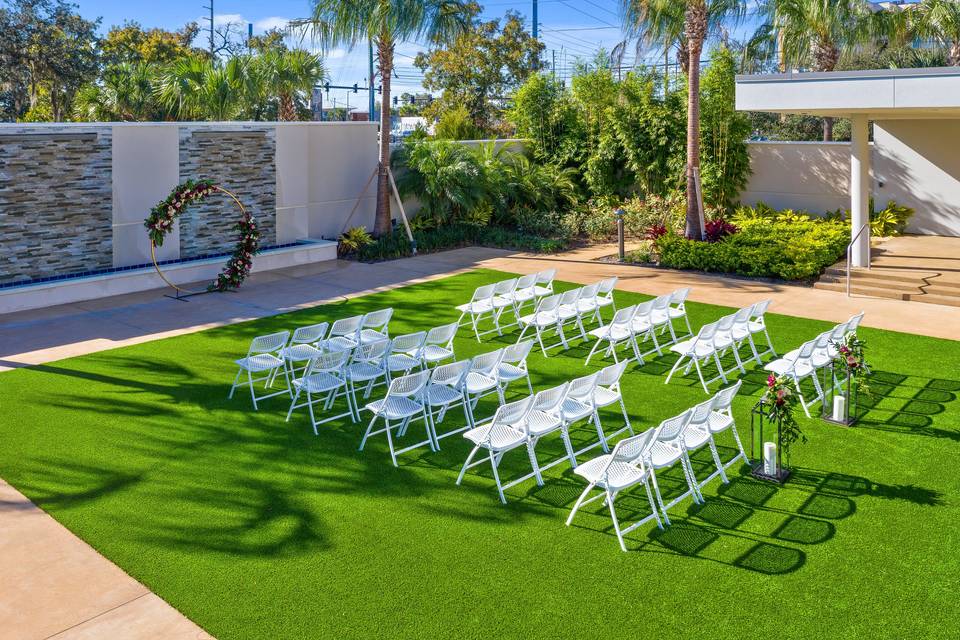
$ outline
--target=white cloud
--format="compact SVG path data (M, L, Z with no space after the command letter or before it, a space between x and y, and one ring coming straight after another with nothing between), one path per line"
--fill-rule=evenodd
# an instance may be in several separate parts
M215 26L224 26L222 25L241 23L246 24L247 21L242 14L215 14L213 20Z
M255 21L254 26L255 30L265 32L274 29L278 29L282 30L286 29L290 19L285 17L274 16Z

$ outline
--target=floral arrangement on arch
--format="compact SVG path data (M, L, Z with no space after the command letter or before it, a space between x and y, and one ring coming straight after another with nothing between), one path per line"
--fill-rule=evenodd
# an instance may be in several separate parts
M841 340L833 341L832 345L836 351L834 362L837 369L841 371L845 371L855 384L858 392L869 394L869 389L866 381L870 371L865 358L865 351L866 343L858 337L856 332L851 331L845 334Z
M777 376L770 374L767 379L767 387L760 401L767 411L767 418L771 421L779 424L781 444L783 455L789 460L790 446L796 442L807 443L807 436L802 432L794 414L797 400L792 386L793 380L787 376Z
M208 286L208 290L223 291L239 288L252 268L252 260L259 247L260 232L253 217L242 205L234 195L209 180L189 180L174 188L168 197L153 207L144 224L148 231L148 235L153 246L162 246L164 238L172 229L177 218L189 209L191 204L202 200L213 192L221 192L231 197L241 209L241 215L235 227L239 234L236 247L216 280Z

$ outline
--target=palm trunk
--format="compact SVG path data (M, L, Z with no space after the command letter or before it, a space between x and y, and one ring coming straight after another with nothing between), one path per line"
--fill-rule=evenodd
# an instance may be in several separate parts
M700 134L699 101L700 71L700 55L703 43L690 41L689 49L688 108L686 186L687 207L685 235L689 238L702 240L701 227L702 213L699 208L699 200L697 196L695 170L699 168L700 162Z
M292 95L287 93L285 93L280 95L280 102L278 115L280 120L289 122L298 120L297 113L295 104Z
M823 142L829 142L833 141L833 135L834 117L823 117Z
M960 66L960 41L955 41L950 44L948 55L948 64L951 66Z
M373 235L380 236L390 233L392 226L390 203L390 195L391 191L388 172L390 161L390 92L393 57L393 45L387 34L382 34L377 42L378 60L382 88L380 122L380 141L378 170L376 214Z

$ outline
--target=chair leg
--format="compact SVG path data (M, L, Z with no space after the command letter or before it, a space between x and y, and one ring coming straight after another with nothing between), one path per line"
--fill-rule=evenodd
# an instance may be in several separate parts
M286 417L286 422L289 422L291 416L295 406L296 406L296 402L299 397L302 387L297 387L296 392L291 402L291 404Z
M631 424L624 402L622 395L622 393L619 400L621 408L625 421L625 425L630 433L631 435L635 435L634 431Z
M374 414L362 439L358 450L361 451L363 450L366 442L373 428L375 422L378 416Z
M699 362L696 358L692 360L696 368L697 373L705 392L709 394L710 393L701 369Z
M393 466L398 467L391 431L390 421L385 419L385 430L387 438Z
M655 518L658 528L662 530L663 528L663 524L651 491L649 480L648 479L643 482L651 511Z
M470 465L473 458L480 448L480 446L478 445L472 449L465 462L457 478L456 485L460 485L467 469Z
M713 458L718 470L721 480L724 484L728 484L729 482L719 455L715 442L711 436L709 443L709 447Z
M253 405L255 411L258 410L255 385L252 376L252 374L248 369L247 374Z
M502 503L506 504L507 502L501 483L497 467L498 465L498 460L491 449L489 455L493 473L499 496Z
M234 394L237 387L237 384L243 372L243 368L237 370L238 371L230 391L228 395L228 399L232 399Z
M571 463L571 467L575 470L578 465L570 438L567 426L564 424L561 428L561 438Z
M663 516L664 521L668 527L671 523L661 495L656 477L655 470L651 468L651 479L658 504Z
M599 438L600 443L604 453L609 453L609 446L599 418L598 412L594 408L593 416L592 418L596 428Z
M307 405L312 427L315 435L318 435L317 424L314 412L313 406L312 395L308 388L307 393Z
M627 551L620 528L619 522L614 507L615 493L611 494L608 490L606 501L609 509L616 534L621 548L623 552Z
M569 526L572 522L576 514L589 492L593 489L595 485L594 483L590 483L584 490L579 497L576 502L573 508L566 521L566 526Z
M539 486L543 486L544 482L542 477L541 472L537 459L535 451L536 440L534 439L528 441L526 446L534 475Z
M677 360L671 369L665 381L665 384L669 383L672 376L679 367L682 362L686 356L681 355Z

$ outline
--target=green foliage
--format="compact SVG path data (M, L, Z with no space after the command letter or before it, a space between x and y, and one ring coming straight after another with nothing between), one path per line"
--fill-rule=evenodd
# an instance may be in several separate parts
M144 29L137 21L124 21L122 26L112 26L101 44L103 61L106 65L133 64L169 64L177 59L197 53L190 45L199 32L199 25L195 22L189 23L177 31L169 31L158 28Z
M515 127L519 137L530 140L533 157L540 162L547 162L566 167L581 166L581 142L585 137L585 128L576 105L559 81L547 74L532 75L514 94L514 105L508 113L508 118Z
M439 139L456 140L477 140L483 138L484 133L475 123L468 109L464 106L459 106L443 112L435 127L435 137Z
M482 246L540 253L553 253L565 249L568 243L564 238L547 238L497 226L489 226L460 223L442 225L432 229L420 229L413 232L419 253L431 253L466 246ZM401 232L395 232L381 237L358 251L359 259L365 261L389 260L412 255L412 249L406 235Z
M393 162L398 169L397 184L402 197L415 196L421 203L422 207L419 215L433 221L437 225L458 221L466 217L470 211L479 206L489 194L484 190L483 171L470 149L462 144L445 140L414 140L406 142L394 155Z
M365 247L373 243L374 239L367 230L363 225L350 228L339 236L337 250L339 256L346 256L356 253Z
M671 233L661 237L657 242L661 265L667 267L744 275L756 277L772 277L787 280L811 280L842 256L849 238L849 231L845 223L822 220L792 221L775 221L759 218L752 220L741 218L736 222L739 232L714 243L698 242Z
M901 235L909 220L915 212L913 208L898 204L893 200L889 200L884 209L877 211L874 206L872 197L870 203L870 215L871 235L875 237L888 237Z

